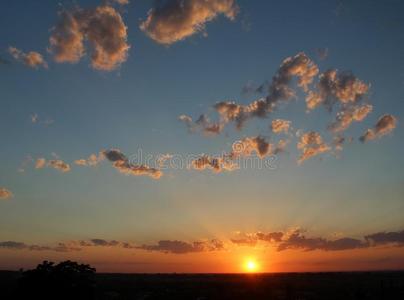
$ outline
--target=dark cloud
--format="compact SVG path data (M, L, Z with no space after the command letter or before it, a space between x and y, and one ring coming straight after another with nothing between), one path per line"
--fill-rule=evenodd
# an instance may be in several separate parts
M5 242L0 242L0 250L1 248L5 249L18 250L43 251L48 251L65 252L80 251L81 249L82 248L67 245L63 243L59 243L55 246L49 246L29 245L21 242L11 241L3 241Z
M372 234L365 236L365 238L370 244L375 246L389 244L396 244L402 246L404 246L404 229L403 231L393 232L380 232Z
M0 248L13 249L23 249L27 248L27 245L23 243L19 242L11 241L3 241L5 242L0 242Z
M102 152L105 157L112 163L113 167L123 174L137 176L146 175L155 179L159 179L163 174L161 170L145 165L138 165L132 164L124 154L118 149L111 149Z
M130 47L127 42L127 29L119 12L109 5L102 5L92 9L84 9L77 7L70 11L67 10L60 12L60 19L58 24L52 30L52 34L49 41L50 45L49 51L52 53L55 61L61 63L63 62L76 63L85 55L86 51L84 42L88 41L90 46L91 64L94 69L108 71L114 70L127 60L128 52Z
M397 120L393 115L387 114L379 118L379 119L376 124L372 129L368 129L360 138L360 142L365 142L379 138L385 135L390 133L396 128L397 124Z
M119 244L119 242L115 240L109 241L101 239L92 239L91 241L94 245L99 246L115 246Z
M224 245L222 241L215 239L207 241L198 241L190 243L182 241L176 240L160 240L157 244L153 245L143 245L136 248L150 251L157 251L167 253L181 254L201 252L218 251L224 249Z
M292 250L297 250L312 251L316 250L329 251L337 251L357 249L368 248L387 245L392 246L404 246L404 231L390 232L382 232L366 235L363 239L359 239L348 237L344 237L333 239L329 239L322 237L308 237L300 229L289 232L278 232L262 233L262 232L242 234L238 232L238 237L230 240L235 244L239 245L254 246L260 241L269 243L277 247L277 251Z
M307 251L319 250L332 251L345 250L361 248L367 247L367 244L363 241L357 239L349 238L342 238L334 240L329 240L319 237L313 238L307 237L298 230L291 234L285 239L280 242L277 248L278 251L281 251L289 249L301 249Z
M168 45L184 39L205 29L205 24L221 14L225 15L229 19L234 20L238 12L238 7L234 0L173 0L169 1L157 1L156 6L149 11L147 19L141 23L140 28L151 38L158 43Z

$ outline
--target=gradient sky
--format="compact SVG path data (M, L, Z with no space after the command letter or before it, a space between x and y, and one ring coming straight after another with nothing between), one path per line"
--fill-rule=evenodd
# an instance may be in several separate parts
M404 138L401 120L404 112L404 25L402 1L256 1L228 0L239 12L232 21L221 13L206 23L203 30L165 46L140 27L157 2L132 0L125 6L110 0L107 5L120 14L127 28L128 57L112 70L93 69L88 53L78 63L58 63L48 48L52 29L61 19L57 12L75 9L72 2L14 0L0 5L0 137L0 187L13 193L0 199L0 269L29 268L45 259L60 260L69 258L90 263L102 271L137 272L239 272L248 257L257 260L261 271L300 271L404 268L404 207L403 158ZM212 106L221 100L247 104L263 95L241 93L245 86L257 86L272 79L283 60L303 52L318 66L319 74L331 68L350 71L370 87L363 100L373 105L373 111L361 122L354 122L342 133L348 141L339 155L332 150L297 164L299 153L296 146L302 132L317 131L330 146L333 135L326 128L336 115L322 107L306 113L305 94L294 82L290 85L297 93L296 99L283 104L266 118L251 119L240 132L229 122L217 136L190 133L178 117L184 114L196 119L204 112L215 121L218 117ZM79 166L73 162L104 150L120 149L128 158L141 151L143 155L217 155L230 150L234 141L259 135L275 142L280 138L269 129L270 122L277 118L291 120L290 142L286 151L275 156L275 169L256 167L216 173L211 170L167 169L160 179L122 174L106 159L94 167ZM395 129L379 138L362 143L357 139L384 114L392 114L397 121ZM25 61L12 56L9 47L41 53L48 66L30 67ZM157 247L159 241L175 241L192 245L196 241L204 241L208 245L174 253L170 247ZM70 165L70 171L65 172L49 167L36 169L37 158L59 159ZM361 241L360 245L342 250L329 249L326 242L346 237ZM280 251L279 244L292 243L293 234L310 238L321 238L321 246L312 246L313 239ZM257 233L283 232L282 240L265 242L257 238ZM103 2L79 0L73 3L90 11ZM210 250L207 240L219 239L224 246ZM373 240L364 238L375 233L386 233L387 239ZM247 238L251 243L234 243L231 239ZM316 90L317 75L309 89ZM91 239L103 239L107 245L103 245ZM65 248L56 250L60 242Z

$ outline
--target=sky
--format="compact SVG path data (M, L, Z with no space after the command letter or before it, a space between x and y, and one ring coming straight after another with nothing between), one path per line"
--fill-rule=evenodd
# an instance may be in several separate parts
M118 0L36 1L16 0L0 4L0 154L0 269L30 268L44 260L60 261L70 259L91 264L103 272L245 272L247 261L254 261L259 272L288 272L404 269L404 207L403 160L404 26L402 1L332 1L167 0L163 1Z

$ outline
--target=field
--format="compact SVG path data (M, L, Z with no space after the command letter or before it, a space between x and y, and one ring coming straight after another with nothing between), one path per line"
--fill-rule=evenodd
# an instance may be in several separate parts
M96 299L214 299L247 299L251 300L258 299L292 299L296 300L323 299L331 300L338 299L404 299L404 272L354 272L350 273L295 273L273 274L96 274ZM19 272L12 272L2 271L0 275L0 287L3 295L2 299L12 299L12 292L16 289L19 276Z

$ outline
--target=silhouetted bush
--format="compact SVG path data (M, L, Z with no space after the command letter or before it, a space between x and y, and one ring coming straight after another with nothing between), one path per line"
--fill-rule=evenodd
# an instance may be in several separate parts
M23 272L17 286L17 293L18 299L91 299L95 299L95 283L94 278L96 270L89 265L76 263L68 260L55 265L53 262L45 261L34 269Z

